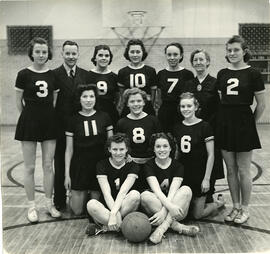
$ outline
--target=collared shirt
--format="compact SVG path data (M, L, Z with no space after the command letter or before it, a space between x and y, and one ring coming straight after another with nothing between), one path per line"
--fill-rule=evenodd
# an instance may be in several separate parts
M71 68L64 63L63 65L66 71L68 76L70 77L70 71L73 70L74 74L75 77L76 69L76 65L73 66L73 68Z

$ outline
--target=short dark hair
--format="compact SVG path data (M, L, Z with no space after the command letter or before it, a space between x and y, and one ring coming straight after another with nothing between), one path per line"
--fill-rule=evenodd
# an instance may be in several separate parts
M113 57L113 55L109 46L107 45L97 45L94 50L93 57L91 59L92 63L96 66L96 56L98 53L98 51L104 49L102 50L107 50L109 51L110 59L109 64L111 64Z
M173 46L177 47L179 49L180 53L182 56L182 57L179 61L180 64L183 60L184 56L184 51L183 47L180 43L176 42L172 42L172 43L167 44L164 49L165 55L167 52L168 47Z
M96 102L94 108L97 109L98 101L98 95L97 88L95 84L79 84L76 89L75 98L75 103L76 111L82 110L81 109L80 98L83 92L86 91L92 90L94 93L96 98Z
M141 94L142 97L145 103L147 102L147 96L146 92L136 87L133 88L127 89L126 89L123 94L123 99L124 105L128 106L127 105L127 103L131 95L140 94Z
M192 67L193 65L194 56L199 53L204 53L206 60L208 60L209 64L206 66L209 67L210 63L210 59L211 61L209 53L205 50L203 49L197 49L195 50L191 53L190 60Z
M128 55L129 50L132 45L137 45L141 46L143 54L142 59L142 61L144 61L148 55L148 54L142 41L138 39L133 39L129 40L125 49L124 56L128 61L130 61L129 54Z
M180 95L178 110L180 108L181 100L186 99L192 99L194 100L194 104L197 108L198 109L200 105L198 100L194 94L194 93L189 92L185 92ZM181 115L180 109L179 111L180 115Z
M130 141L128 137L125 133L118 133L114 134L115 135L109 137L106 142L105 148L105 152L109 154L108 149L111 145L113 143L111 142L120 143L124 142L126 146L128 151L127 154L130 150Z
M63 43L62 47L62 51L66 45L73 46L75 45L79 50L79 46L78 45L75 41L67 40Z
M226 44L226 49L228 45L229 44L236 43L240 43L242 50L245 51L244 57L243 58L244 62L248 62L252 57L252 55L246 42L240 35L235 35L233 36L228 40ZM226 54L226 57L225 57L228 62L230 62Z
M48 57L46 63L47 61L52 59L52 52L50 47L47 41L43 38L39 37L36 37L32 39L29 44L28 51L28 55L31 61L33 62L34 60L32 55L33 53L33 49L35 44L43 44L47 45L48 49Z
M168 142L171 148L171 151L170 156L174 155L176 147L176 145L173 138L169 133L167 134L163 132L158 133L152 134L151 138L150 139L150 143L149 141L150 146L149 146L151 150L152 153L154 153L154 149L155 143L157 139L166 139Z

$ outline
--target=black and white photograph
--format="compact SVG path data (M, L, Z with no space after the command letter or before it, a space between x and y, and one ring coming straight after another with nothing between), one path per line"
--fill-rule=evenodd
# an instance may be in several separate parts
M0 219L0 251L4 254L92 254L265 253L270 253L270 19L270 0L18 0L0 0Z

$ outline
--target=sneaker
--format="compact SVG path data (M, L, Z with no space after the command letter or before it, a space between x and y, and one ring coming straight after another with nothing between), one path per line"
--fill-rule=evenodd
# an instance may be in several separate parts
M178 222L174 221L173 221L171 225L171 227L172 229L180 234L182 234L188 236L196 236L200 230L198 226L191 225L191 226L184 225Z
M150 242L154 243L152 244L157 244L161 242L163 237L164 237L163 232L161 229L157 228L150 236L149 238Z
M106 227L102 227L94 223L89 223L86 229L85 233L89 236L93 236L98 235L98 234L107 232Z
M38 212L35 207L32 207L28 209L27 218L29 221L29 222L34 223L38 222L39 221Z
M234 208L233 208L229 214L225 216L224 220L227 222L231 222L234 221L240 211L240 209Z
M57 218L61 217L61 213L56 209L54 205L50 205L52 206L47 206L48 213L52 216L50 217Z
M234 223L241 224L245 223L249 218L249 213L250 212L241 210L237 215L234 220Z

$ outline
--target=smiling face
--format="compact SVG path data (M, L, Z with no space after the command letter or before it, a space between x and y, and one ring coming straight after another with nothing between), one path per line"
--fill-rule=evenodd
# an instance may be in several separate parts
M171 148L168 140L164 138L158 138L155 142L154 148L154 152L157 158L162 159L166 159L170 156Z
M209 62L206 58L206 55L202 52L198 52L200 53L195 54L193 58L192 64L193 68L197 71L195 72L205 72L208 67L210 63Z
M99 49L96 55L96 58L95 59L98 67L105 68L109 65L110 59L110 55L109 51L104 49L100 49L100 51Z
M244 62L244 58L245 52L242 48L241 43L235 42L231 44L229 44L227 45L226 50L226 55L228 59L231 64L237 64L243 62Z
M108 149L114 162L119 163L121 163L125 161L126 155L128 151L127 147L125 143L126 142L115 143L117 142L112 142L109 148Z
M65 63L69 68L73 68L76 64L78 60L79 54L79 50L77 46L75 45L65 45L62 51L62 55Z
M37 43L35 44L34 44L32 53L33 61L36 64L40 65L44 65L48 59L48 46L45 44L41 44Z
M131 62L136 65L140 64L142 61L143 53L142 49L140 45L131 45L128 52L128 55Z
M83 91L80 97L80 102L82 109L82 110L89 111L93 110L96 102L96 99L95 94L93 90L87 90Z
M142 113L145 103L141 94L140 93L136 93L138 94L130 95L127 102L127 106L129 107L131 113L135 115L140 115Z
M169 46L166 50L166 56L169 66L174 68L178 66L180 61L182 58L182 56L179 48L175 46L171 45L173 46Z
M189 119L193 117L194 117L195 113L195 112L197 109L197 107L194 102L194 98L184 98L186 99L181 99L180 104L180 111L182 115L183 115L185 119Z

